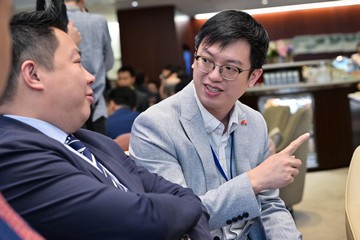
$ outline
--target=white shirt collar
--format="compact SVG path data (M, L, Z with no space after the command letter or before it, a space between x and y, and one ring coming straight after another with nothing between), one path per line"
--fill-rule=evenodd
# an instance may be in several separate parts
M196 101L201 113L202 117L204 121L205 127L207 134L211 134L210 133L215 131L219 131L220 132L216 134L222 135L224 131L224 125L208 111L207 110L202 104L199 99L196 92L194 84L193 83L193 88ZM239 120L238 115L240 114L237 107L233 107L233 109L231 110L227 132L227 135L230 135L236 128L239 124Z
M38 119L20 116L14 115L3 115L5 116L22 122L35 128L49 137L62 143L64 143L68 134L64 132L64 131L53 125L47 122Z

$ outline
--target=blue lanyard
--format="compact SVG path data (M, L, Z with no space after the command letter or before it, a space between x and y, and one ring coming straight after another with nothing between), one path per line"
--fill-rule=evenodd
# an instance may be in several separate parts
M211 145L210 145L213 156L213 157L215 164L223 177L227 181L229 180L226 175L222 167L221 166L219 161ZM234 142L233 131L231 134L231 143L230 160L230 179L234 178L233 177L232 170L232 164L233 148Z

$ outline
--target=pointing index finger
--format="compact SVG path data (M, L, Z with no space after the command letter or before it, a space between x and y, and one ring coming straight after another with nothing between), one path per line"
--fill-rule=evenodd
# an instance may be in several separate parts
M294 152L305 142L309 139L310 135L310 133L307 133L303 134L289 144L286 148L281 151L283 153L285 153L289 155L293 155Z

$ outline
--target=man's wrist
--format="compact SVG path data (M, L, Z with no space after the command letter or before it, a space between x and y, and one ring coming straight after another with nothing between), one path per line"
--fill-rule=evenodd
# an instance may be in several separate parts
M262 187L258 180L258 179L254 174L254 169L253 169L248 172L248 174L249 180L253 190L255 194L260 193L258 192L262 191Z

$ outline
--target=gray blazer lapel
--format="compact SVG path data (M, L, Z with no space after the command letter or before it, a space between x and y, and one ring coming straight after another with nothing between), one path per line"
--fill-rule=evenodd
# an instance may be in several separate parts
M207 134L205 130L203 120L195 98L194 93L193 86L192 82L186 86L183 92L187 96L192 96L190 97L185 97L181 98L181 110L180 121L189 139L193 144L204 169L205 175L206 186L211 189L218 187L214 179L218 178L217 170L214 166L214 161L211 153L209 141L204 141L204 139L207 139ZM192 91L192 94L189 94L189 91ZM194 155L194 160L196 157Z

